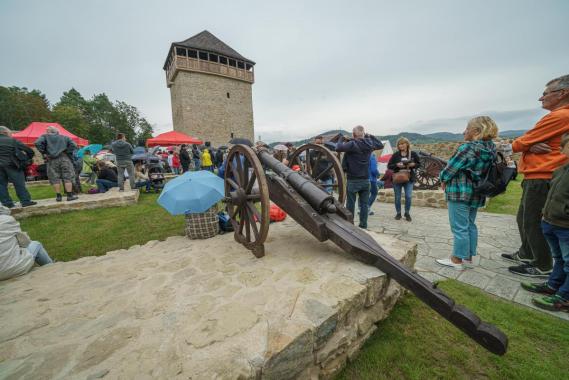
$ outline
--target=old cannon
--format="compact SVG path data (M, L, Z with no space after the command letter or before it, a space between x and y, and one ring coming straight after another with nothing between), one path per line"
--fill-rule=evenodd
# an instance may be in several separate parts
M415 273L392 257L365 231L353 225L353 215L340 203L330 195L307 173L294 171L273 157L266 148L253 149L245 145L234 145L228 154L225 171L225 202L234 230L234 238L259 258L265 255L264 244L269 230L269 211L270 201L274 202L317 239L322 242L329 239L342 249L360 261L378 268L409 290L430 307L492 353L502 355L507 351L508 340L506 335L496 327L483 321L472 312L463 306L455 304L453 300L427 280Z
M420 165L416 172L416 177L415 188L422 190L437 190L440 186L439 174L446 165L446 161L431 154L421 151L417 152L420 161Z

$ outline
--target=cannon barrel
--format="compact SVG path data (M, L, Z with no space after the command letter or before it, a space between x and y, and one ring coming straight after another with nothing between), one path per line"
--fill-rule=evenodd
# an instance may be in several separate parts
M285 179L290 185L295 190L317 211L321 214L326 212L331 213L336 213L336 208L333 196L329 194L314 182L306 178L301 174L293 170L275 158L265 149L259 149L257 154L262 164L273 171L277 175Z

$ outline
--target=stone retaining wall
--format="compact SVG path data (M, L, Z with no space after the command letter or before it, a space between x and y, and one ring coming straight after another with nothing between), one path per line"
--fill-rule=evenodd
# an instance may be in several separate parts
M11 213L16 219L20 219L36 215L43 215L64 213L73 211L99 208L116 207L134 204L138 203L139 190L129 191L127 186L124 187L128 190L119 193L118 188L111 188L108 192L99 194L79 194L79 199L67 203L65 195L62 202L56 202L54 197L49 199L37 200L37 205L23 208L17 207L11 209Z
M447 208L444 191L440 190L413 190L412 197L412 205L422 207ZM377 201L381 202L390 203L394 203L394 193L393 189L382 189L378 191ZM402 197L402 205L405 201L404 191L403 190Z
M0 334L0 373L8 378L149 379L330 379L351 359L355 357L363 344L377 328L376 323L386 317L404 290L379 270L356 261L330 242L320 243L288 217L286 222L271 224L265 258L258 259L234 240L232 234L220 235L212 239L191 241L183 237L172 237L163 242L154 241L99 257L89 257L39 268L24 276L3 282L0 294L1 315L3 324ZM391 236L371 233L388 252L409 267L413 267L417 251L416 244L400 241Z

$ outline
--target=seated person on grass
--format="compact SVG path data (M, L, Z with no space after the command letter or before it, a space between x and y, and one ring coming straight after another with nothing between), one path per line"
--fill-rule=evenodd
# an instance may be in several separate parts
M564 311L569 312L569 163L554 171L549 190L543 210L543 216L541 224L543 234L549 246L550 252L554 260L553 269L547 281L542 283L536 283L522 282L522 287L531 292L544 294L546 296L535 298L531 301L538 307L552 311ZM561 152L569 157L569 134L565 134L561 141Z
M20 225L13 216L10 215L10 210L6 207L0 205L0 280L5 280L14 277L22 275L30 271L34 264L43 265L50 264L53 262L40 242L36 241L31 241L28 235L20 229Z
M145 187L146 192L149 192L151 188L151 184L148 175L144 172L144 167L141 162L137 162L135 166L135 186L136 188L140 188Z
M105 163L105 161L97 161L97 175L98 179L96 180L96 184L99 192L103 193L107 192L110 188L118 187L118 177L116 172Z

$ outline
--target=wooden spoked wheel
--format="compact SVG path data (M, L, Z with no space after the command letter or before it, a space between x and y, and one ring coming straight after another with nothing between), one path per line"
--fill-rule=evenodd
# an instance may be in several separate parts
M228 152L225 171L225 188L226 208L233 227L235 240L251 250L256 257L264 257L264 244L269 230L269 209L270 205L268 187L262 165L252 149L244 145L236 145Z
M305 144L298 148L293 154L290 159L288 166L292 167L295 165L299 165L302 171L307 172L317 183L331 169L333 173L333 182L332 187L334 192L334 196L339 203L344 203L346 196L346 182L340 161L335 153L321 145L315 144ZM322 167L323 162L327 163L326 167ZM304 155L304 160L300 158Z
M439 188L440 186L439 174L446 164L438 160L427 157L420 157L420 167L416 171L416 178L415 187L419 189L428 190L434 190Z

